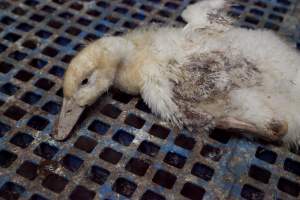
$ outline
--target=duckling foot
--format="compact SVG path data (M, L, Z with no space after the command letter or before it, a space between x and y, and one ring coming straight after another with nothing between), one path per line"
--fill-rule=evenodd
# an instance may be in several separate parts
M241 120L237 119L233 117L226 117L221 119L216 122L216 128L227 130L233 133L238 133L249 137L250 136L261 138L271 142L279 141L280 140L287 134L288 129L288 125L287 121L271 120L271 122L267 124L266 128L262 129L258 127L251 123L245 122Z

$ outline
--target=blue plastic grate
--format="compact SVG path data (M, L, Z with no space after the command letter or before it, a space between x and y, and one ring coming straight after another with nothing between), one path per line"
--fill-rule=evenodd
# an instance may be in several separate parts
M184 130L175 130L155 117L141 99L113 89L84 113L71 138L64 142L56 142L49 135L54 129L61 105L63 93L61 88L63 75L71 59L85 45L96 39L108 34L118 35L140 26L155 22L171 25L179 25L184 23L179 16L182 10L189 4L195 2L190 0L79 0L18 0L14 1L2 0L0 4L0 181L0 199L73 199L103 199L107 200L124 199L158 200L173 199L245 199L250 200L273 199L300 199L300 152L290 152L286 149L259 141L254 142L217 131L193 135ZM299 25L299 8L297 0L237 0L238 5L231 8L230 14L238 18L238 25L247 28L268 28L290 38L300 49Z

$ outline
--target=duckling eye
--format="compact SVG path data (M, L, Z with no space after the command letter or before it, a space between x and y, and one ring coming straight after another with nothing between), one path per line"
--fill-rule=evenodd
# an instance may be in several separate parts
M84 79L81 83L81 85L86 85L88 83L88 79Z

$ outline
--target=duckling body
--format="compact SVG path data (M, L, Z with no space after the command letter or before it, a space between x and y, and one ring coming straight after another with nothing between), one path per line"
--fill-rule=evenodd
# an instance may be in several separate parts
M262 30L249 30L233 27L229 18L219 10L227 3L223 0L206 0L189 7L183 13L183 18L189 23L183 28L160 27L152 26L134 31L121 37L105 37L91 44L81 52L72 60L65 77L64 88L65 98L59 125L58 139L65 138L68 128L65 128L64 123L68 117L63 111L71 108L66 102L74 102L76 108L90 105L105 91L112 85L130 94L140 94L144 100L155 114L168 121L180 127L185 126L194 132L206 126L211 127L217 126L226 129L243 132L274 141L282 139L287 143L299 143L300 135L298 127L300 95L297 91L300 89L300 73L299 69L300 57L297 52L271 32ZM88 79L87 84L82 84L83 79Z

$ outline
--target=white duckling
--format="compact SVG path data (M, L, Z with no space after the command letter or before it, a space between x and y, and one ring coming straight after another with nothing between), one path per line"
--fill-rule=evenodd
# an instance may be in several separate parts
M227 17L223 8L227 5L225 0L204 0L188 7L182 14L187 23L184 28L161 27L151 26L147 28L137 30L120 37L104 37L94 42L81 51L71 62L64 79L64 96L63 105L55 138L61 141L67 137L84 108L94 103L100 95L113 86L129 94L140 94L155 115L180 127L185 126L195 132L204 127L217 127L260 137L273 141L282 140L287 144L300 144L300 123L300 114L299 110L300 102L300 57L294 48L290 47L272 32L264 30L248 30L232 26L231 18Z

